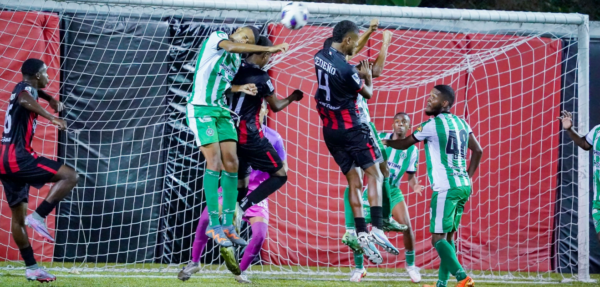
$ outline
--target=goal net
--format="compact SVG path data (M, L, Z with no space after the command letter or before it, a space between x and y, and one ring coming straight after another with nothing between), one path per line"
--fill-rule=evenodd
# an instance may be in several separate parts
M586 204L575 199L586 194L587 182L578 182L578 175L587 174L587 157L563 139L557 119L562 108L575 112L580 130L587 130L587 97L587 64L586 36L587 15L410 8L305 3L311 12L308 25L299 30L287 30L278 21L283 2L185 1L111 1L104 3L1 0L0 11L0 111L5 111L14 85L21 80L20 67L23 60L36 56L49 66L50 86L45 90L65 103L69 132L60 133L44 119L39 119L32 147L40 154L76 168L80 175L79 185L46 221L57 243L45 243L39 235L29 232L37 259L57 269L128 271L172 271L189 261L197 223L205 204L202 186L204 161L183 119L200 45L212 31L221 30L229 33L245 25L255 25L275 43L290 43L289 52L273 56L268 69L279 98L289 95L294 89L302 89L307 96L281 112L269 114L268 125L282 135L288 155L289 182L269 199L270 227L262 251L251 270L260 273L329 275L344 274L353 263L351 251L340 242L344 233L343 192L347 182L325 146L313 96L318 86L312 58L340 20L351 19L365 31L372 18L379 18L380 25L353 63L363 59L376 59L385 29L393 33L383 74L374 81L374 95L368 104L377 130L391 132L394 114L406 111L415 127L428 118L424 113L427 95L435 84L449 84L458 94L452 112L467 120L484 149L484 156L473 181L473 189L456 240L458 257L468 272L479 278L528 279L586 278L586 259L587 229L577 221L587 222ZM430 243L429 185L423 146L419 143L420 155L417 177L427 188L422 197L415 194L404 179L401 183L416 239L416 264L434 277L440 260ZM11 234L11 212L3 191L0 206L0 262L3 268L24 267ZM388 233L390 240L402 250L400 256L384 255L384 264L366 266L373 275L401 281L405 263L401 233ZM201 259L205 272L226 272L211 241ZM30 213L44 199L50 188L30 189ZM245 224L244 236L251 236Z

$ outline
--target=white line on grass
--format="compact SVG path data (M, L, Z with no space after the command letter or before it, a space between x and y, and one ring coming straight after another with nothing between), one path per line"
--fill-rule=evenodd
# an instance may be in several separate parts
M168 279L175 279L177 276L155 275L136 275L92 274L77 275L75 274L65 274L56 276L59 277L101 278L105 277L110 278L145 278ZM303 278L271 277L250 276L251 279L278 280L295 280L318 281L347 281L347 279L323 278L313 278L309 277ZM520 284L560 284L559 282L543 281L545 282L527 281L507 281L485 280L480 279L476 282L489 283ZM402 281L410 282L410 279L404 278L388 278L382 279L366 278L361 281L383 282ZM207 279L222 279L233 278L230 276L212 276L195 276L192 278Z

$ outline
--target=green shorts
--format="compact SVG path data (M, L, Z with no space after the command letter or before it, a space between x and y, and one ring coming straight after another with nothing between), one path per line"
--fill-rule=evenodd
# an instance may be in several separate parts
M380 150L384 160L385 160L386 163L388 159L388 157L385 146L383 144L379 136L379 134L375 127L375 125L371 122L369 122L369 124L371 128L372 135Z
M595 200L593 201L592 202L592 217L595 228L596 234L600 233L600 201Z
M389 201L389 207L390 209L389 214L391 214L394 207L399 203L404 201L404 197L402 191L397 187L392 187L389 195L383 197L383 206L386 206L386 201ZM368 199L368 189L364 189L362 200L363 202L363 210L367 223L370 223L371 220L370 215L370 205Z
M446 191L434 192L431 199L430 210L430 233L439 233L437 234L452 232L458 229L465 205L469 198L471 193L471 186L464 186L466 187L461 187L450 189Z
M209 144L230 140L237 141L237 132L229 111L221 107L203 106L195 106L188 104L186 110L186 120L188 125L194 134L196 143L199 146L205 146Z

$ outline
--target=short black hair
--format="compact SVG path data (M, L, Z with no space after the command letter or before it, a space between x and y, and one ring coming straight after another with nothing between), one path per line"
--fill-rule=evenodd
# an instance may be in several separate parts
M259 36L258 40L255 45L269 47L273 46L273 44L271 40L268 37L264 36ZM249 53L248 52L247 57L255 54L262 54L265 52L256 52L254 53Z
M333 37L330 37L325 40L323 45L323 49L329 49L331 46L333 42Z
M359 33L359 29L357 25L353 22L348 20L344 20L336 24L333 30L333 42L337 43L341 43L347 34L351 32Z
M455 101L455 93L453 89L450 86L446 85L437 85L433 87L437 90L438 90L444 99L445 100L449 102L449 107L452 107Z
M260 33L259 29L253 26L246 26L244 27L249 29L253 32L254 38L254 44L258 44L259 39L260 37Z
M28 76L34 76L42 69L45 64L42 60L35 58L31 58L26 60L25 60L22 65L21 70L22 74Z
M405 112L397 112L399 113L395 114L394 118L398 117L403 115L408 117L410 120L410 116Z

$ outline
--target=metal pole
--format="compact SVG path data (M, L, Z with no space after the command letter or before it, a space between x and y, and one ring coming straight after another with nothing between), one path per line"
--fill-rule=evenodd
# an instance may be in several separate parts
M578 232L577 236L578 244L578 277L579 281L590 281L589 268L589 177L590 173L589 164L589 152L578 147ZM585 134L589 129L589 19L586 15L583 23L579 25L578 34L578 72L577 76L578 84L578 131Z

